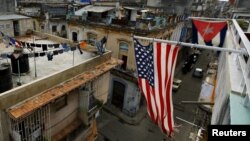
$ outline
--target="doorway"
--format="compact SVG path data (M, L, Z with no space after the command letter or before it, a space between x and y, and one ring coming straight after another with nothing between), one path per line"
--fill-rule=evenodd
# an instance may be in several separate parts
M126 70L127 64L127 56L123 55L122 54L122 58L123 64L121 65L121 69Z
M79 41L78 40L78 34L76 32L72 32L72 40L75 42Z
M111 103L117 107L118 108L122 110L123 106L125 91L126 86L122 83L117 81L113 81L113 90L112 99Z
M13 21L14 35L15 36L19 36L20 34L19 22L17 21Z

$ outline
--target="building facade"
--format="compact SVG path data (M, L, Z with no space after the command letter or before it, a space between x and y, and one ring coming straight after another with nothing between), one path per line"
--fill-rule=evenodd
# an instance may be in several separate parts
M231 29L228 35L225 46L229 48L233 46L230 45L234 45L233 49L242 49L246 53L243 55L223 53L220 55L219 62L216 91L215 104L211 122L213 124L250 124L249 116L250 117L249 113L250 108L249 107L250 104L249 99L250 87L250 82L249 75L250 77L249 68L250 63L249 58L250 51L249 44L250 46L249 38L239 25L239 22L233 18L230 28Z

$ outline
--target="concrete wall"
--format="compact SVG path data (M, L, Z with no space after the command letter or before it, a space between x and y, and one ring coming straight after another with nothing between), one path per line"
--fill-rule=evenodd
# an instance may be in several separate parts
M132 116L136 114L136 113L139 109L140 102L141 98L141 95L138 88L136 84L121 78L114 75L111 75L110 84L111 84L110 86L109 97L108 95L109 104L111 104L113 93L113 85L114 81L117 81L125 85L126 89L125 87L124 101L122 111L126 114L130 116Z
M1 110L0 111L0 141L8 141L9 139L9 134L8 130L5 129L8 129L7 120L7 115L5 111Z
M215 104L213 108L213 111L211 120L211 124L229 124L229 121L226 121L230 116L228 112L227 113L229 106L229 95L231 91L230 82L230 77L228 63L228 57L227 53L221 52L219 62L223 62L224 63L219 63L218 69L217 80L216 85L217 83L216 89Z
M71 68L64 70L61 71L55 74L52 74L43 78L36 80L32 83L23 85L19 87L13 89L0 94L0 109L6 109L22 101L46 90L67 80L75 76L93 68L97 65L106 61L110 59L111 55L111 51L101 56L94 57L90 59L85 61L81 64L75 66Z
M53 108L53 102L50 107L50 121L51 133L52 137L54 135L65 128L67 128L67 125L71 124L77 117L79 104L79 95L77 90L70 92L67 96L67 106L66 106L61 109L57 111L56 111L54 106Z
M111 83L107 83L110 81L110 72L109 72L105 74L100 77L94 81L95 92L94 94L95 98L101 101L105 104L107 101L109 90L109 84Z
M36 31L32 32L36 35L44 37L44 36L49 38L49 39L59 43L67 43L71 45L73 44L73 41L69 39L67 39L57 36L45 33Z
M15 37L14 36L13 21L15 20L5 20L7 21L3 20L5 21L0 21L0 31L1 31L5 34L11 37ZM29 29L33 30L33 19L20 19L22 20L18 20L19 24L19 28L20 36L21 36L25 35L27 30Z
M33 22L35 20L31 19L21 19L23 20L19 20L20 35L21 36L26 35L27 30L33 30L34 29Z
M15 0L1 0L0 9L0 13L3 12L4 13L5 12L9 12L13 13L15 10Z
M7 20L5 21L0 21L0 31L9 36L12 37L14 36L13 23L13 21L11 20Z
M238 0L237 4L238 2L237 7L238 8L248 8L249 10L250 6L250 1L248 0Z
M112 31L107 31L103 29L90 27L76 26L70 25L68 26L69 30L68 35L69 39L72 39L72 32L74 32L78 33L78 41L85 40L87 39L87 34L89 33L93 33L97 35L97 41L101 40L105 35L108 39L107 40L106 47L107 49L112 51L112 57L122 59L120 58L119 57L119 44L121 41L125 41L129 46L128 53L127 68L130 69L135 70L135 62L133 42L132 39L131 34L126 33L122 32Z

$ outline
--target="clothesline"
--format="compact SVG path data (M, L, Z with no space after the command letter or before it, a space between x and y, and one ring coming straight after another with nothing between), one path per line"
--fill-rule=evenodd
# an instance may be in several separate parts
M188 43L184 42L180 42L167 40L158 39L145 37L139 36L134 36L132 37L138 39L147 40L152 42L156 41L157 42L167 43L174 44L178 44L182 46L183 47L193 47L203 49L214 50L218 51L222 51L232 53L237 53L242 55L247 54L246 50L241 48L241 49L238 50L236 49L223 48L215 46L211 46L196 44Z

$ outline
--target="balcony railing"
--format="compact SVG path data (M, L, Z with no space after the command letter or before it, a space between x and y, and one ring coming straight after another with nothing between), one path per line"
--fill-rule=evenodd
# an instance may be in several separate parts
M250 98L250 61L249 57L250 53L250 43L249 39L248 39L243 31L240 27L236 20L234 18L232 21L232 25L231 27L233 36L236 41L238 45L238 47L242 48L246 50L247 54L243 55L238 55L238 59L237 57L240 66L239 69L241 69L246 88L246 92L248 93L248 97Z

